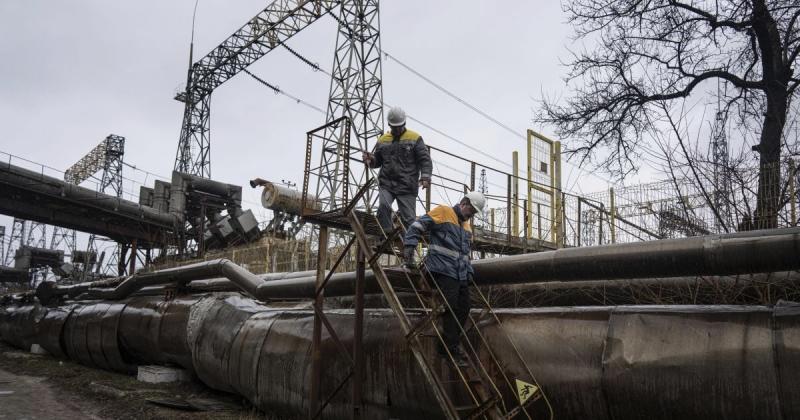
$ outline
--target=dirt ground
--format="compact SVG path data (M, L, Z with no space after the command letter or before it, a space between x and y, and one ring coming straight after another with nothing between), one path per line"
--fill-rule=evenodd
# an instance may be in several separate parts
M13 348L0 341L0 419L47 419L58 418L63 420L80 419L256 419L270 418L252 407L242 398L234 395L213 391L197 381L178 384L150 384L137 381L135 377L86 367L71 361L36 355ZM160 407L147 400L172 400L198 411Z

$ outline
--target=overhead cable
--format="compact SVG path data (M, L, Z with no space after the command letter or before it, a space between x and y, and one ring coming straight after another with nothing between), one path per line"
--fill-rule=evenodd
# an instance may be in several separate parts
M309 103L282 90L278 86L273 85L257 76L248 70L243 68L243 71L262 84L267 87L271 89L274 93L283 95L292 99L297 103L306 106L319 112L324 114L326 112L324 110L310 103Z
M464 100L419 72L399 60L384 50L382 50L384 56L393 60L399 65L428 83L448 96L479 114L516 136L526 140L519 132L504 124L490 115Z
M505 166L511 168L512 166L505 161L497 158L450 135L430 125L419 120L408 114L407 118L431 130L444 137L449 139L466 148ZM297 58L310 66L313 70L322 72L330 77L333 75L322 69L316 64L284 43L281 44ZM261 82L275 91L276 88L269 84L263 81ZM384 105L391 107L392 105L384 101ZM248 74L253 75L249 71L245 70Z

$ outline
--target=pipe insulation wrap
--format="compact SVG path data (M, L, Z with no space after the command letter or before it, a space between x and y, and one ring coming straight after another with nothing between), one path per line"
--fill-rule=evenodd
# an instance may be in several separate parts
M800 366L800 305L769 306L664 306L560 308L497 310L501 323L552 402L556 418L633 419L751 419L800 418L800 380L795 373ZM87 302L53 309L35 305L0 308L0 338L24 349L37 342L55 355L64 355L89 366L124 371L141 364L174 363L195 372L204 383L216 389L238 393L267 412L291 418L307 416L313 311L278 309L235 294L225 293L163 301L163 297L138 297L112 302ZM364 321L364 418L441 418L438 405L420 372L393 315L387 310L366 310ZM510 378L524 378L526 374L499 326L492 322L480 322L479 326ZM329 337L323 334L322 357L325 362L321 395L328 395L349 372L349 366ZM345 346L352 346L352 310L325 311ZM347 392L333 399L323 418L350 418L352 411ZM432 341L423 346L438 371L446 372ZM496 376L507 404L517 396ZM536 412L532 418L547 418L547 413ZM480 348L480 357L489 358L486 348ZM420 321L420 314L412 314L412 321ZM474 330L469 336L475 344Z
M576 281L716 275L730 275L800 270L800 228L783 229L637 243L561 249L552 251L473 261L476 284L483 286L561 281ZM195 280L206 280L224 277L238 288L252 297L263 300L310 298L314 296L316 288L316 275L311 272L288 273L272 277L255 275L228 260L219 259L146 273L138 273L123 281L113 289L101 288L89 288L89 296L105 299L121 299L145 287L176 282L182 284ZM334 273L326 286L325 294L332 297L353 295L355 285L356 272ZM40 298L47 302L45 293L66 294L68 290L87 290L87 285L65 287L48 285L44 287L56 290L36 291ZM366 271L365 281L366 293L380 293L372 271Z

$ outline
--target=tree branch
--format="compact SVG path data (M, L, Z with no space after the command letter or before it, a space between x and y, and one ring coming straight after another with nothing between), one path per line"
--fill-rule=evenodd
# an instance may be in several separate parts
M669 3L675 7L686 10L699 16L703 17L706 22L708 22L712 29L727 27L741 31L741 30L745 30L751 25L751 21L747 20L740 22L729 20L719 20L711 13L690 5L674 0L670 0Z

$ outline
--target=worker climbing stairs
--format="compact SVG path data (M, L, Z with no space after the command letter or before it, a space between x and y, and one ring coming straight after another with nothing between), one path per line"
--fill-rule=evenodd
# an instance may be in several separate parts
M354 235L392 311L397 317L410 349L444 414L447 419L472 419L553 418L552 410L541 386L537 381L515 344L505 332L499 318L486 298L477 287L473 287L481 308L470 315L466 325L461 326L461 342L466 358L458 357L446 349L446 356L437 356L432 349L438 345L445 349L442 330L437 321L441 316L453 316L440 288L432 281L424 263L417 269L383 267L379 261L381 254L394 255L399 261L401 252L393 244L406 233L401 222L396 229L383 235L385 239L376 246L370 240L370 236L364 228L365 215L355 212L351 204L344 209ZM502 360L482 331L482 326L492 324L511 350L514 361ZM370 187L371 182L367 182L355 196L352 202L358 201ZM400 299L397 293L405 293L411 296L412 305L405 299ZM509 369L512 365L516 367L512 373Z

